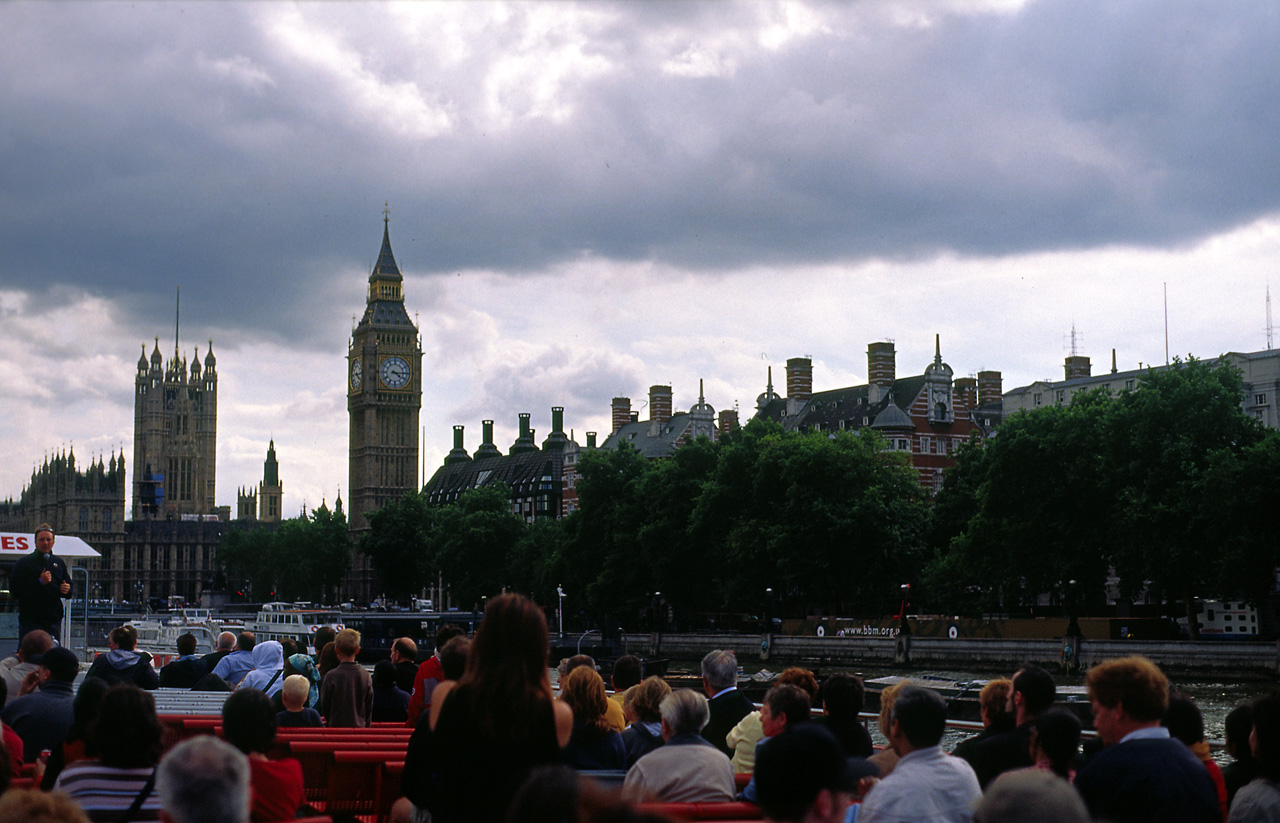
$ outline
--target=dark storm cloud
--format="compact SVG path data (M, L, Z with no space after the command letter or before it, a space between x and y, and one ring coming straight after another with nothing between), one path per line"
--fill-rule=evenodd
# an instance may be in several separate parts
M383 200L392 201L392 240L403 268L421 275L479 268L530 272L584 255L711 269L929 256L941 251L994 255L1117 244L1182 245L1277 210L1280 170L1273 144L1278 128L1280 13L1273 4L1144 2L1086 5L1062 1L1031 4L1016 13L947 14L937 4L860 4L813 6L824 28L762 48L759 34L781 8L759 4L520 5L471 29L461 19L479 9L453 5L459 23L414 30L382 5L6 5L0 13L0 287L78 286L119 297L142 317L171 311L174 284L218 327L246 327L306 345L331 307L335 277L360 278L377 254ZM515 59L515 79L502 84L503 62ZM567 52L572 64L558 81L552 71ZM542 25L549 13L565 14L563 27Z

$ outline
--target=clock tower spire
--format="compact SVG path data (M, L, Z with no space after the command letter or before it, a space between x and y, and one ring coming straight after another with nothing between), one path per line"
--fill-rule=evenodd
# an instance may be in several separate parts
M384 208L384 232L378 257L369 274L365 312L351 335L348 356L347 382L350 434L348 511L350 530L357 536L369 529L368 515L408 491L418 490L418 435L422 393L422 350L418 330L404 306L403 279L392 250L389 234L389 208ZM355 557L356 581L362 595L371 594L372 578L365 557Z

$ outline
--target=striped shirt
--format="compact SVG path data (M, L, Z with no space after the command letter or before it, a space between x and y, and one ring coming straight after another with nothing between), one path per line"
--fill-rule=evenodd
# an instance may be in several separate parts
M54 788L64 792L77 802L93 823L114 823L122 818L124 814L133 804L154 772L154 768L121 769L104 766L95 759L73 763L66 767L59 776ZM132 819L132 823L143 823L160 820L161 801L153 785L150 793Z

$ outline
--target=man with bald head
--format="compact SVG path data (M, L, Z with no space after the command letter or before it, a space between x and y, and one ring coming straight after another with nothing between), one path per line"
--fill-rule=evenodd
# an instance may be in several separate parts
M34 630L23 636L16 656L6 658L0 662L0 678L6 683L8 700L20 696L24 680L30 673L38 670L41 657L53 647L53 638L44 630ZM0 707L4 706L4 701L0 701Z

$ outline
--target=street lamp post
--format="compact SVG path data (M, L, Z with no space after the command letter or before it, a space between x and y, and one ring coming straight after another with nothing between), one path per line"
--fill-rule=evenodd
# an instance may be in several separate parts
M765 620L765 631L768 632L772 630L771 611L771 607L773 590L770 586L765 589L766 598L764 614Z
M558 630L559 636L562 640L564 637L563 620L563 600L566 595L563 589L562 584L558 584L557 589L558 599Z

